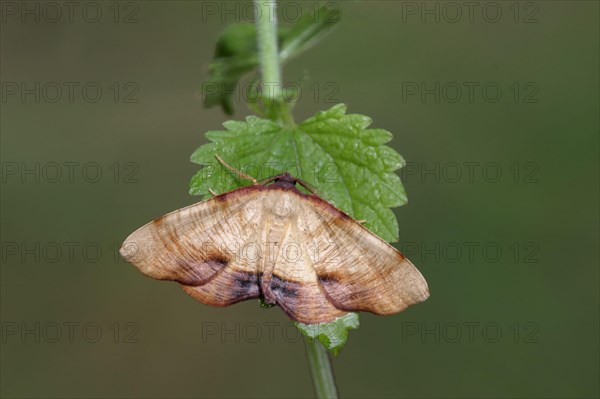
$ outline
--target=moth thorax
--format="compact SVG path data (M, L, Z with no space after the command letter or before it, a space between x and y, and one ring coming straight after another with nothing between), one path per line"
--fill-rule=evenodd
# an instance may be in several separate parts
M283 195L280 197L275 199L274 203L272 205L271 212L274 217L283 221L288 219L297 213L298 204L291 196L287 195Z

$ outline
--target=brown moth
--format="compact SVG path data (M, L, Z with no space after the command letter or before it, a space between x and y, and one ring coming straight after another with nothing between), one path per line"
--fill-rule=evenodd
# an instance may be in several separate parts
M393 247L331 204L316 195L302 193L295 185L300 184L307 188L306 184L285 172L262 183L240 188L167 214L138 229L127 238L120 251L124 259L152 278L179 282L188 294L203 303L214 306L226 306L249 299L262 297L267 304L277 304L294 320L308 324L329 322L349 311L367 311L381 315L394 314L429 297L427 282L412 263Z

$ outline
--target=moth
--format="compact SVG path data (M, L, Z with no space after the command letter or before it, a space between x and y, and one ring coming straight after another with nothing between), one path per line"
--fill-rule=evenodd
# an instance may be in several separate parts
M126 239L120 250L121 255L146 275L156 279L176 281L192 297L205 304L221 307L261 296L266 304L277 304L293 320L307 324L330 322L350 311L366 311L381 315L394 314L429 297L427 282L412 263L393 247L336 207L318 196L300 191L296 185L301 185L310 190L310 186L285 172L265 181L231 191L167 214L139 228Z

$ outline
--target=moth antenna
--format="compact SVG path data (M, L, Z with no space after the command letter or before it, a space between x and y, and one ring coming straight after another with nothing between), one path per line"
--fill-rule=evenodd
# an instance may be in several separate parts
M224 167L238 175L238 176L242 178L253 182L254 185L259 184L257 180L241 171L228 164L217 154L214 154L215 157Z
M265 185L273 181L278 178L279 178L279 174L278 176L274 176L267 178L261 180L260 183L264 185Z
M299 184L313 194L318 196L319 195L317 189L313 186L307 182L299 179L297 179L298 184Z
M367 220L364 220L360 219L362 220L356 220L356 222L362 225L363 224L367 222Z
M215 191L209 188L208 190L213 197L218 195Z

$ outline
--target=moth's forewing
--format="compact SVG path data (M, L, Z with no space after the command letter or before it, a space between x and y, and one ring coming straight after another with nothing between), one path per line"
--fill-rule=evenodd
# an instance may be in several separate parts
M323 246L315 255L313 265L327 297L336 308L348 311L367 311L382 315L397 313L409 306L426 300L429 295L427 283L421 274L408 259L393 247L329 203L315 196L303 196L301 218L299 218L300 230L306 239Z
M206 304L217 306L222 306L259 296L257 281L257 262L250 258L237 256L237 249L242 243L255 240L257 231L256 220L262 210L260 204L260 192L266 188L262 186L253 186L233 191L170 213L138 229L126 239L121 249L122 256L145 274L156 279L176 281L186 287L186 291Z

